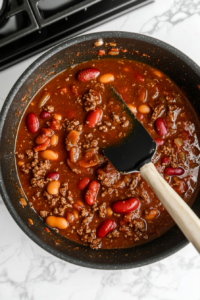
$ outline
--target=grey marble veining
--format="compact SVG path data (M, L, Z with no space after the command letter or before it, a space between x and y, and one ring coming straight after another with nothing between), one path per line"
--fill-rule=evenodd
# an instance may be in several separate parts
M141 29L140 32L148 35L153 35L157 32L166 28L167 31L171 31L169 30L183 21L186 20L196 14L200 17L200 1L198 0L174 0L169 9L165 11L161 14L155 16L149 20L145 23L144 24Z
M85 269L62 261L46 252L31 241L14 222L0 198L0 300L39 300L43 299L54 300L108 300L112 299L119 300L200 300L200 259L195 249L190 245L173 255L159 262L137 269L117 271L106 271ZM156 37L169 43L178 48L200 64L200 0L156 0L156 2L89 31L120 30L138 32ZM35 56L0 73L0 107L13 84L20 75L37 56Z

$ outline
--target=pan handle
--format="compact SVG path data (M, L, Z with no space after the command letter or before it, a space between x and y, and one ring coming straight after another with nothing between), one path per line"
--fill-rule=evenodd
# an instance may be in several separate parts
M181 197L177 194L158 172L152 162L151 162L141 167L140 172L141 176L144 178L168 212L174 220L186 237L194 246L200 254L200 220L197 216Z

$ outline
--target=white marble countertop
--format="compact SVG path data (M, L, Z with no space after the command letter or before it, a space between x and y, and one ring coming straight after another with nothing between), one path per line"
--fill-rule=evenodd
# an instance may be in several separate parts
M200 258L196 251L191 244L175 254L157 263L140 268L120 271L107 271L87 269L64 262L46 252L30 240L15 223L0 198L0 300L36 300L40 299L57 300L76 300L80 299L95 300L125 299L144 300L200 300ZM189 56L198 64L200 64L200 0L156 0L156 2L145 7L139 9L94 29L89 32L117 30L137 32L149 35L160 39L176 47ZM0 105L2 105L10 89L20 75L39 55L22 62L0 73Z

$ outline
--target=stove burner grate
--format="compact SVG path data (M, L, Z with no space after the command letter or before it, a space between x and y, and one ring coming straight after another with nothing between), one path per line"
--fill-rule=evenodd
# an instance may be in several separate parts
M152 2L155 0L55 0L0 0L3 1L2 7L0 4L0 71L8 67L52 46L58 42L77 35L83 32L131 11L132 10Z

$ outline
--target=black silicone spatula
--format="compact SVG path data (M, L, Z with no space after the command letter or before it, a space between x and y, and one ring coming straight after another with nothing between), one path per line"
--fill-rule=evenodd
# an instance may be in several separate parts
M185 235L189 241L193 243L198 252L200 252L200 221L198 218L190 208L174 190L164 179L158 172L151 161L152 158L156 150L156 144L149 134L117 93L112 86L113 97L120 102L131 118L132 122L132 130L120 145L102 149L104 154L116 169L118 171L122 173L128 173L140 171L141 176L145 179L156 195Z
M138 120L125 103L113 87L111 87L113 94L114 98L119 101L122 107L130 117L132 123L131 126L132 126L131 130L126 138L124 138L123 142L116 146L116 145L112 147L103 149L102 150L104 154L109 160L118 172L127 173L133 172L135 171L139 171L142 166L147 163L151 161L156 149L156 143L143 126Z

